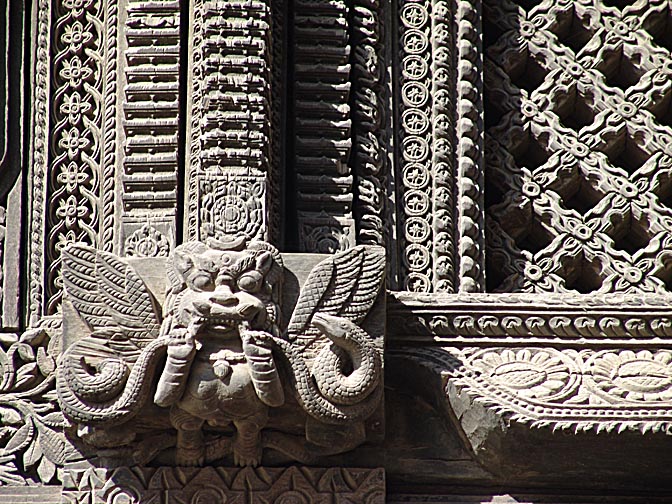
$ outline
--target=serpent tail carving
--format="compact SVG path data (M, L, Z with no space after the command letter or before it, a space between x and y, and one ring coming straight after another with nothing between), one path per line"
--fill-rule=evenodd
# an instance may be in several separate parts
M347 405L359 403L370 394L380 381L381 371L381 361L380 354L372 344L369 335L354 323L343 318L318 313L313 316L312 323L320 329L322 333L332 341L333 345L325 345L318 355L312 367L312 372L319 390L330 401L339 404ZM351 365L353 370L348 374L344 372Z
M122 392L116 399L97 403L92 401L89 393L93 384L103 383L109 395L120 389L124 384L124 379L127 372L119 372L119 366L126 366L120 361L110 359L102 361L106 364L100 366L101 374L90 375L90 381L81 379L86 372L81 357L80 342L73 345L62 355L57 374L57 391L63 412L74 421L94 423L101 425L126 421L136 414L145 403L150 393L157 365L164 355L168 340L161 338L152 341L144 348L131 370Z
M378 405L383 390L379 385L381 374L380 356L375 348L365 340L366 333L347 320L327 315L315 315L316 324L329 323L330 336L343 351L334 352L327 347L320 352L310 370L300 350L284 339L273 337L273 342L289 362L295 391L300 404L308 414L321 421L331 424L343 424L364 419L371 415ZM343 360L348 358L352 361L353 372L347 375L343 372L344 364ZM346 325L349 333L341 336L336 330L337 325Z

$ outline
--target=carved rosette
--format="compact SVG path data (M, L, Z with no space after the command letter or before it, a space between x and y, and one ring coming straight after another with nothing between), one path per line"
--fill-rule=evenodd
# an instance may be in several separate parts
M167 237L148 223L137 229L126 239L124 254L129 257L168 257L171 248L171 244Z
M262 175L232 175L212 176L202 179L199 186L200 229L199 236L203 239L211 236L220 239L229 236L244 236L250 239L261 239L266 235L265 216L267 212L266 203L266 177Z

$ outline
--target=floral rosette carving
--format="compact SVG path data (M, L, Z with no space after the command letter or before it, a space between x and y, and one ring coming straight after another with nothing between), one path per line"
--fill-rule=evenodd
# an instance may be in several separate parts
M577 387L579 375L575 364L562 352L552 349L541 349L525 348L520 350L512 349L497 349L480 351L473 355L468 362L469 367L480 373L479 379L484 381L487 385L496 387L519 398L549 401L569 396Z
M646 350L637 351L629 350L609 350L596 353L586 363L588 373L586 377L587 385L590 391L609 403L622 402L651 403L670 402L672 398L672 352L665 350L654 351Z

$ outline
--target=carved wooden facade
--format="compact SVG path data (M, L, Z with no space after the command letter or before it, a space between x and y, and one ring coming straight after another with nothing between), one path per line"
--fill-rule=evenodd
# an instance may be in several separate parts
M665 503L672 438L672 5L666 0L188 0L3 0L0 55L0 354L0 501L71 502L205 502L215 499L326 503L334 494L348 502L472 502L479 498L444 489L449 485L533 489L578 495L599 494L617 477L622 497L655 487ZM218 406L215 414L189 402L184 390L203 391L208 373L223 383L240 371L253 391L254 415ZM207 337L227 339L209 353ZM213 394L223 400L234 397L221 385ZM292 462L325 467L280 469ZM533 490L522 490L522 501L536 501ZM591 478L576 477L576 466L591 472ZM341 340L329 323L347 328ZM235 302L249 307L232 315Z

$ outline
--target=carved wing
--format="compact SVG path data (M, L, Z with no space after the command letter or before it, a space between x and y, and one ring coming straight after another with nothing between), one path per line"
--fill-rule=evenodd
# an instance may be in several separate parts
M69 299L83 320L99 338L106 339L110 347L126 357L133 357L152 340L159 336L160 320L154 299L144 283L133 268L115 255L81 244L73 244L63 250L62 257L62 273L64 289Z
M325 338L311 325L312 315L317 312L343 317L351 320L357 324L361 324L378 296L383 283L385 268L385 252L382 247L370 246L359 246L340 252L318 263L310 273L301 292L287 330L287 338L309 351Z

